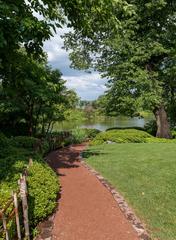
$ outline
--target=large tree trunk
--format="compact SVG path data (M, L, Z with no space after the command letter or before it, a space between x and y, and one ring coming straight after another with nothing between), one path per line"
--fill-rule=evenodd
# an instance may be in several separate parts
M172 138L170 130L169 122L168 121L167 114L163 105L160 105L160 107L158 107L154 110L154 114L156 119L157 126L157 130L156 137L161 138L168 138L166 139Z

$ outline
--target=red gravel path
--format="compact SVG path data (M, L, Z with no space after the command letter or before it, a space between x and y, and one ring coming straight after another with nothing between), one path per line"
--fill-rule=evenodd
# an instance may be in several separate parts
M71 147L56 151L49 154L48 159L51 165L57 172L60 176L60 180L62 188L61 197L59 201L59 207L54 220L53 239L62 240L139 240L136 233L117 205L111 194L98 180L95 176L90 173L87 169L83 167L79 161L79 155L81 151L85 149L85 145L76 145Z

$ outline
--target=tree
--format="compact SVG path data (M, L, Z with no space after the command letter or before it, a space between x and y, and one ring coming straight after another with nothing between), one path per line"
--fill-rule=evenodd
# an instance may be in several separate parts
M5 87L1 88L1 124L7 124L7 125L15 128L19 126L19 124L23 122L27 128L27 133L30 135L35 135L39 130L40 125L42 133L43 135L50 130L54 122L64 119L64 111L68 104L67 95L68 95L68 91L65 86L65 81L61 79L61 74L59 70L53 70L45 64L46 62L39 62L27 56L25 52L23 51L19 52L18 59L12 66L13 76L13 82L8 83ZM14 117L10 119L12 115Z
M43 42L51 37L56 30L57 27L62 27L64 23L68 26L80 30L85 35L94 35L94 29L96 26L96 22L108 22L105 19L110 12L108 6L113 5L107 0L100 0L96 1L88 0L51 0L53 1L45 0L15 0L17 1L7 0L6 1L0 0L0 76L4 84L8 81L13 81L13 75L11 65L16 59L16 55L21 46L24 46L29 54L33 54L36 58L42 58L43 54ZM93 24L94 22L94 27L92 29ZM90 18L91 15L94 18ZM67 21L64 19L67 18Z
M170 109L171 103L175 97L175 75L173 75L176 57L175 51L176 43L176 27L175 22L176 10L173 1L165 0L160 0L156 1L150 0L146 1L142 0L134 0L132 1L126 1L125 3L129 11L124 11L125 5L120 5L114 11L114 17L119 21L117 25L111 24L108 33L105 38L89 38L81 33L76 31L66 35L65 45L67 49L72 49L70 56L72 62L72 66L80 68L80 69L93 67L109 79L108 85L109 89L107 93L108 105L107 103L109 113L124 114L132 116L137 112L139 108L148 109L154 112L158 128L157 133L157 137L171 138L168 119L168 113L170 118L175 109ZM102 30L102 26L97 26L96 34Z
M59 9L59 0L49 1L44 0L42 1L37 0L35 1L31 0L27 1L21 0L14 1L10 0L0 1L0 74L3 81L12 81L13 75L11 65L16 59L16 55L18 50L21 46L25 46L28 53L33 54L38 57L42 57L43 53L42 46L43 48L43 42L48 39L52 36L52 31L61 23L63 23L63 18L61 12ZM36 15L40 15L40 20Z

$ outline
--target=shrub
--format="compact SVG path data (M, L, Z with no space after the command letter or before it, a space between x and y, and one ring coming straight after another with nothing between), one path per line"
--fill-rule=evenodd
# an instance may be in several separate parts
M153 120L149 121L149 122L145 124L144 129L145 131L154 136L156 136L157 129L156 120Z
M159 138L154 137L150 138L146 138L146 142L149 143L176 143L176 139L171 139Z
M2 148L7 146L8 142L8 138L1 132L0 133L0 144L1 142L0 147Z
M33 159L33 165L29 169L28 185L29 197L29 211L30 223L32 227L35 227L38 222L43 219L49 214L51 214L56 205L56 199L58 190L59 192L58 184L58 180L56 175L46 163L42 160L42 156L43 156L41 151L37 152L36 149L34 152L34 146L39 139L24 137L16 137L9 139L4 136L0 133L0 138L2 141L0 155L0 208L2 208L11 195L12 190L16 190L18 186L17 182L19 178L20 172L21 174L28 164L29 158L32 157ZM46 147L42 145L42 149L47 149L47 143L45 142ZM12 235L11 239L15 238ZM0 225L2 224L0 221ZM1 240L1 234L0 237Z
M126 129L124 130L111 130L104 132L98 134L92 142L91 144L93 145L97 145L100 144L105 143L108 141L114 142L117 143L139 143L146 142L146 138L150 138L153 137L149 134L143 131L134 129Z
M106 131L115 130L125 130L134 129L144 131L144 128L136 126L132 127L114 127L106 129Z
M97 129L93 129L89 128L91 129L87 128L84 128L84 129L86 132L88 138L91 139L95 138L97 134L99 134L101 131Z
M10 143L9 145L10 141L1 131L0 133L0 158L5 158L10 151L11 153L10 147L11 149Z
M98 138L100 139L96 138L94 139L92 140L94 141L91 141L90 145L94 146L99 145L106 143L103 138L101 139L102 138Z
M60 131L58 132L53 132L46 137L47 143L48 141L49 150L53 150L58 148L63 147L72 143L72 136L71 132L67 131Z
M176 139L176 130L172 130L171 133L173 138Z
M30 151L35 152L33 151L38 152L42 155L48 152L49 150L49 143L47 139L40 139L32 137L24 136L18 136L14 137L11 137L10 141L10 145L16 148L24 148L29 150Z
M78 128L77 128L70 131L65 131L53 132L47 136L47 142L49 146L50 151L51 150L66 146L72 144L82 143L83 142L89 139L93 139L100 131L96 129Z
M77 128L73 130L72 129L71 135L72 133L72 143L76 143L74 144L78 143L82 143L83 142L87 139L88 135L85 129Z
M50 214L51 214L56 206L56 199L59 187L58 180L56 175L51 169L51 168L44 163L40 162L34 162L32 166L29 169L29 175L27 179L28 180L29 202L29 211L30 225L34 227L37 223L45 218Z
M77 128L71 131L72 140L72 143L81 143L90 139L93 139L95 137L97 137L95 136L101 132L101 131L97 129L96 129L80 128Z
M11 141L12 146L20 148L26 148L30 150L34 150L34 148L38 143L40 140L36 138L32 137L24 136L15 136L17 137L13 137L12 136Z

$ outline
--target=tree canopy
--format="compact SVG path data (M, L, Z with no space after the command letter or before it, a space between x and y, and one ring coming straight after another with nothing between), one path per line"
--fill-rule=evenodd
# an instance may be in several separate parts
M107 112L110 114L124 114L132 116L137 113L140 108L149 109L154 112L157 121L158 129L157 136L164 137L170 137L168 118L171 123L175 124L175 119L176 113L175 109L176 87L175 79L176 43L176 27L175 23L176 15L176 8L173 0L136 0L128 1L120 0L116 1L100 0L95 1L89 0L56 0L52 1L44 0L30 1L20 0L14 1L9 0L0 2L0 77L2 81L2 93L9 96L14 92L9 89L18 89L25 99L26 95L24 93L27 89L37 102L43 101L42 93L50 98L49 102L55 102L55 96L54 92L61 91L60 87L65 85L61 81L58 86L54 80L60 79L59 72L49 69L46 65L46 58L43 48L43 42L51 37L56 28L65 25L72 28L72 32L65 35L65 49L71 49L70 58L72 61L72 67L83 69L94 69L100 72L104 76L108 78L108 90L103 102L107 99ZM21 63L19 62L24 57L27 57L27 62L20 71ZM22 48L25 48L26 55L21 56L19 55ZM47 92L42 84L46 84L47 88L52 90ZM47 109L47 100L44 105ZM74 95L70 92L70 98ZM11 97L6 97L10 101ZM52 116L48 114L48 119ZM28 81L29 78L33 80Z
M16 130L17 133L23 125L23 134L35 135L36 133L40 133L44 134L51 130L54 122L59 121L64 119L64 111L69 108L72 108L70 101L71 98L73 103L77 95L72 91L68 90L65 85L65 81L61 78L61 74L59 70L53 70L47 65L45 61L40 62L27 56L25 50L18 52L18 58L12 66L13 77L13 81L8 83L3 88L1 84L0 97L1 95L0 108L0 113L1 125L8 129L12 128Z
M88 0L55 0L51 1L45 0L20 0L14 1L10 0L4 1L0 0L0 80L1 78L0 93L1 98L0 107L1 126L11 127L18 130L23 125L30 136L35 133L40 127L42 132L48 131L52 126L54 121L63 119L65 109L71 107L75 106L78 99L74 91L69 90L65 87L65 83L61 78L61 73L57 70L53 70L47 66L47 57L43 49L43 45L44 41L49 39L56 32L56 28L63 27L63 25L79 30L84 36L95 37L95 30L97 26L103 23L108 27L109 22L113 21L113 14L111 14L115 1L110 2L106 0L100 0L96 1ZM102 30L98 33L102 34Z
M157 135L163 137L170 137L169 128L166 114L168 114L170 121L175 121L174 114L175 108L173 100L175 99L175 79L176 41L176 27L175 23L176 15L176 9L172 1L161 0L155 1L149 0L147 1L137 0L123 2L125 4L117 5L113 13L115 18L117 19L116 24L112 24L107 35L103 38L99 38L98 34L102 26L97 27L97 38L93 38L85 36L79 31L67 34L65 42L66 49L72 49L70 56L72 62L72 66L81 69L93 68L99 71L101 74L109 79L108 85L109 89L107 93L108 109L108 113L124 114L132 116L141 108L145 109L149 109L154 112L158 125L158 131Z

